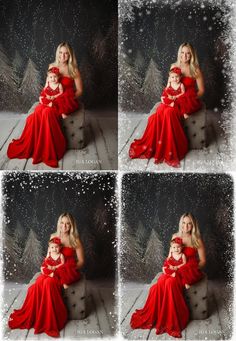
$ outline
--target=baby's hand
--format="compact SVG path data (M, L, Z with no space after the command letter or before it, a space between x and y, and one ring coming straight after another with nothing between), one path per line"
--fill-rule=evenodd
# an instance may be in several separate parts
M51 102L46 106L51 107L53 106L53 103Z
M171 274L172 277L176 277L176 273L175 272Z

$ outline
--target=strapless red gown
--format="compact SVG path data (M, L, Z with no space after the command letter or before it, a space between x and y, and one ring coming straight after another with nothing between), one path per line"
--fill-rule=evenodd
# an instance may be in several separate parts
M170 335L174 337L181 337L181 331L186 328L189 320L189 311L184 298L183 289L184 287L180 276L173 277L167 274L162 274L158 279L157 283L151 287L145 304L143 308L135 311L131 318L130 324L133 329L149 329L156 328L156 334L168 333ZM189 279L191 275L193 280L196 282L200 279L196 270L190 271L190 267L197 265L197 249L186 247L183 251L187 258L187 264L189 261Z
M174 107L161 103L156 110L156 112L150 116L144 133L141 139L135 139L130 146L129 153L130 158L148 158L146 159L154 158L154 163L160 163L164 162L173 167L178 167L188 151L188 142L181 122L184 113L190 114L200 109L201 107L201 102L197 99L196 90L196 80L190 77L183 77L181 80L185 87L185 94L177 99Z
M69 285L79 280L81 276L76 266L75 250L73 248L69 247L63 247L61 250L65 257L65 263L55 270L55 275L59 277L60 279L60 283Z
M62 296L62 285L61 281L68 280L70 283L75 282L79 279L80 273L76 270L75 251L73 248L63 247L61 251L65 257L65 267L64 265L65 275L60 267L57 270L61 269L59 276L61 279L57 276L53 277L48 277L47 275L41 274L34 283L28 288L25 300L21 308L12 313L9 318L8 324L11 329L28 329L33 328L35 329L34 334L45 333L53 337L59 337L59 331L64 328L68 317L66 308Z
M19 139L15 139L8 145L7 155L10 159L15 158L24 159L33 158L33 165L42 162L51 167L58 167L58 162L63 156L66 150L66 141L62 131L60 121L62 113L68 114L78 109L78 103L74 98L74 80L68 77L62 77L60 80L63 86L63 94L56 99L55 100L56 105L52 107L48 107L42 104L38 104L33 113L28 116L24 129L20 138Z

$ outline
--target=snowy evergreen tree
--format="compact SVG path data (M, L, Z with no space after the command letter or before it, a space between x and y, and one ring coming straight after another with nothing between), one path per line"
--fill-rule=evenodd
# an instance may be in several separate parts
M18 78L14 73L13 67L12 66L3 48L1 46L0 48L0 89L1 87L0 96L0 103L1 105L0 110L14 110L19 111L20 101L19 95L17 87Z
M38 100L42 86L40 80L40 74L36 67L34 63L30 58L29 60L26 67L20 89L23 99L24 108L25 110L29 109L29 107L33 105L34 102L38 101Z
M99 207L95 209L94 216L94 221L96 230L101 233L105 230L106 232L107 228L107 221L108 219L107 212L104 207Z
M42 262L43 257L42 252L42 247L40 242L37 237L36 233L31 229L30 230L25 246L21 261L23 266L23 271L28 280L29 279L37 272L40 271L40 267Z
M7 229L5 223L3 226L3 267L4 277L6 280L10 280L12 279L14 275L14 271L12 270L12 266L14 263L15 262L13 244L13 234L11 233L10 232L8 228Z
M135 71L140 75L141 79L144 75L145 65L145 61L143 56L140 50L138 50L136 54L134 65L135 69Z
M144 252L146 243L147 235L147 231L144 226L142 222L140 221L139 220L138 226L136 231L135 236L137 243L139 246L143 251L141 256L143 257L144 256Z
M92 103L93 103L94 99L99 92L100 91L96 91L96 85L94 79L94 66L85 58L84 58L81 63L80 67L80 71L82 79L83 79L83 83L85 91L84 92L83 99L89 107Z
M143 107L143 98L141 88L141 78L135 70L135 68L128 62L126 57L123 57L121 62L120 69L121 76L120 77L120 93L121 91L120 102L122 111L142 111Z
M144 259L146 274L148 279L151 280L154 278L157 273L162 271L162 267L164 259L164 250L162 242L160 240L158 235L154 229L152 229L147 245L147 247L145 252Z
M143 83L142 89L144 94L144 97L146 101L147 109L153 107L154 104L160 101L160 99L163 89L163 79L161 71L159 71L157 65L154 61L155 60L151 59L148 68L146 72L145 79Z
M143 251L143 247L136 241L135 233L131 233L127 225L126 224L122 238L121 252L122 256L121 269L124 280L135 280L140 281L145 280L145 265L142 257Z
M92 44L92 48L93 56L97 61L101 61L103 60L106 53L106 37L103 36L100 30L96 33L96 34Z

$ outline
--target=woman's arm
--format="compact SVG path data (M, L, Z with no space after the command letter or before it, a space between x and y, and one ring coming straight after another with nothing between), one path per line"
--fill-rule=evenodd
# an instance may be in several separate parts
M77 75L74 79L75 87L76 88L75 91L75 98L77 98L81 96L83 91L83 86L81 76L79 70L77 69L76 71Z
M205 88L203 75L200 69L197 70L197 74L196 81L198 90L197 93L197 97L202 97L205 91Z
M201 239L197 242L199 242L199 246L197 250L198 250L199 261L199 265L198 263L200 269L201 269L205 266L206 262L206 256L205 247L203 241Z
M75 250L76 251L77 259L77 268L80 269L83 267L84 263L84 251L83 246L80 240L81 239L77 239L77 246Z

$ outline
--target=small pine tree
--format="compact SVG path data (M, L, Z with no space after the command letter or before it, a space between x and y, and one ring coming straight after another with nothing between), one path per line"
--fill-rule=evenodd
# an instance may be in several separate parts
M148 67L146 72L145 79L143 83L142 89L148 110L151 107L156 103L160 101L160 99L163 89L163 79L162 74L160 70L159 71L156 63L155 63L153 59L151 59Z

